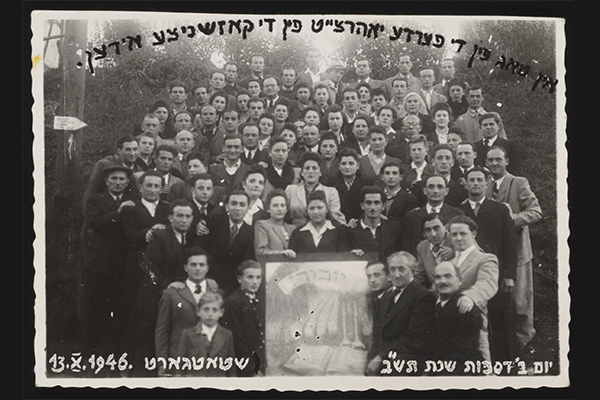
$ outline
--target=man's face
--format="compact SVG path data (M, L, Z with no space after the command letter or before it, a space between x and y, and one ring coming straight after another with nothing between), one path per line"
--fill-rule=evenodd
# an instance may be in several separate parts
M246 149L252 150L258 147L259 139L259 131L258 127L252 126L247 126L244 130L242 136L243 144Z
M259 56L255 56L251 58L250 68L254 74L260 75L264 71L265 65L265 61L263 57Z
M465 168L469 168L473 166L476 155L471 145L461 144L456 145L456 157L458 162L461 167Z
M328 161L334 159L337 153L338 148L334 140L323 140L320 146L320 152L323 157Z
M441 64L441 73L444 78L444 79L448 80L453 78L455 74L455 69L454 62L450 61L443 61Z
M351 112L353 112L357 110L359 105L358 93L356 92L348 92L343 95L343 104L346 109Z
M476 232L472 232L467 224L461 223L451 223L449 230L450 236L454 249L458 251L463 251L467 249L475 243Z
M483 101L483 97L481 89L476 89L478 90L469 90L467 96L467 100L470 108L475 109L479 109L482 105Z
M177 131L188 130L192 128L192 116L186 113L181 113L177 115L176 115L174 123L175 127Z
M242 141L238 138L233 139L229 139L225 140L223 147L223 153L228 161L234 163L238 161L241 155L242 151Z
M456 150L460 142L461 144L462 139L459 134L454 133L450 133L448 134L447 143L451 146Z
M427 152L426 147L424 143L414 143L410 145L410 149L409 151L411 159L417 164L419 164L424 161Z
M368 133L369 127L367 123L364 119L362 119L358 118L354 120L353 127L353 133L356 139L360 142L364 141L366 138Z
M140 188L141 197L145 200L149 202L155 202L159 199L162 186L162 178L155 176L146 176Z
M380 153L384 151L387 144L387 140L385 134L382 134L378 132L376 134L375 132L371 134L369 142L372 151L377 152L375 153Z
M327 119L328 123L330 129L335 132L339 131L342 128L343 122L342 112L330 112L328 115Z
M435 81L434 71L430 69L425 69L420 72L419 77L421 84L423 89L429 90L433 87L434 79Z
M397 80L393 82L392 89L392 93L395 98L399 100L403 99L403 98L407 91L407 82L403 80Z
M424 193L427 198L429 203L434 204L438 204L442 202L445 198L448 192L446 182L443 177L438 176L434 176L436 177L429 178L424 188Z
M232 111L228 111L228 112L223 113L222 120L225 131L229 133L236 133L238 129L239 125L239 121L237 112Z
M210 80L210 85L213 90L214 91L223 89L225 85L225 81L226 77L224 73L218 72L214 72Z
M365 195L365 197L362 203L360 203L365 216L372 219L377 219L380 217L384 207L384 202L379 193L370 193Z
M202 323L211 328L217 325L219 320L224 314L224 310L222 307L222 302L216 302L205 303L201 306L197 312L197 314Z
M194 97L195 100L198 105L205 105L208 100L208 93L207 88L203 87L199 87L195 89L193 93Z
M211 127L215 125L217 120L217 114L216 110L217 109L212 106L207 106L202 109L201 114L201 120L203 124L203 125Z
M379 292L387 288L389 285L390 280L388 275L383 264L380 263L369 266L366 271L369 287L372 292Z
M409 140L416 135L420 134L422 127L420 119L415 115L407 115L403 120L402 129L406 136Z
M236 223L240 223L243 219L248 210L249 206L247 197L245 195L235 194L230 196L229 200L226 204L226 210L229 215L232 222Z
M124 164L130 164L134 163L137 158L138 146L137 141L133 141L129 142L124 142L121 147L121 148L117 150L117 153Z
M508 160L502 150L498 149L493 149L487 152L486 159L486 166L494 176L504 176L508 165Z
M174 104L181 104L185 102L187 98L187 94L185 90L185 88L178 86L174 86L171 90L169 94L169 96L171 100Z
M243 183L243 188L246 192L252 198L259 198L263 193L265 185L265 179L263 175L259 173L254 173L249 175Z
M213 182L209 179L200 179L196 181L196 182L193 188L193 195L195 200L200 203L203 204L207 203L214 194L214 187Z
M433 163L435 171L441 175L445 175L449 174L452 167L454 163L454 159L453 155L451 151L447 149L439 149L435 154L433 158Z
M196 158L188 160L187 164L190 177L191 176L207 172L207 170L203 163L202 163L199 159Z
M405 288L412 281L413 277L413 273L409 262L406 257L402 256L395 256L388 259L390 274L389 274L392 285L400 289Z
M278 104L274 109L273 113L275 118L278 122L284 122L287 120L288 116L288 108L286 105L282 104Z
M250 114L251 118L257 120L261 116L264 111L264 106L262 102L260 101L252 101L254 102L250 102L249 108L250 110Z
M268 78L264 80L263 85L263 90L265 95L270 98L274 98L277 96L279 89L277 82L274 78Z
M456 102L457 103L461 102L462 98L464 94L464 91L462 87L458 85L454 85L450 87L449 92L450 98L452 102Z
M498 123L493 119L495 118L486 118L488 119L484 119L481 123L481 130L483 138L487 139L491 139L497 136L499 131L499 127Z
M391 127L391 125L394 121L393 112L392 110L386 108L381 110L378 117L379 125L387 129Z
M314 69L318 69L321 61L321 53L318 51L309 51L307 54L306 60L309 67L309 68Z
M229 64L227 65L226 65L224 70L226 78L227 83L232 83L236 82L238 74L238 70L236 65Z
M484 172L476 171L476 172L472 172L468 174L466 181L466 189L469 194L476 197L480 197L484 196L488 185Z
M423 234L426 239L431 243L435 245L441 245L445 238L447 233L445 226L442 223L439 218L435 218L435 219L425 222L423 228Z
M372 104L375 111L379 110L383 105L387 104L387 102L384 95L375 95L372 100Z
M360 60L360 61L356 63L355 72L359 79L365 79L370 76L371 69L368 61L366 60Z
M403 56L399 58L398 66L399 70L402 75L405 75L409 73L412 67L412 63L409 56Z
M412 114L416 114L420 111L421 104L417 96L411 96L405 100L405 108L408 113Z
M248 82L248 90L249 92L252 97L257 97L260 95L261 91L261 87L259 82L255 81L250 81L252 82Z
M327 74L329 79L333 82L335 83L339 83L341 81L344 74L344 70L342 69L333 69Z
M449 298L455 293L459 291L462 282L453 264L449 262L442 262L434 269L434 284L439 294L442 298Z
M174 230L180 233L185 233L191 226L193 219L193 215L192 208L188 206L175 206L171 215L168 216L169 221L171 224Z
M270 156L273 164L279 167L283 166L287 160L288 156L288 143L278 142L270 147ZM294 134L288 131L289 133Z
M177 134L175 141L175 145L178 151L183 154L188 154L192 149L194 145L194 139L192 133L188 131L182 131Z
M110 193L114 195L118 195L122 194L129 183L129 179L127 176L126 172L122 171L115 171L108 174L108 175L105 179L106 185Z
M142 132L156 136L158 133L160 129L160 121L156 118L151 118L145 117L141 125L141 128Z
M283 86L288 87L292 87L294 84L296 80L296 73L294 69L284 69L282 72L282 78L281 76L282 84Z
M139 140L138 154L142 155L147 156L151 155L153 150L154 150L155 145L155 141L153 137L145 136L141 136Z
M305 104L307 104L310 98L310 91L308 88L304 87L299 87L296 92L296 96L299 102Z
M340 171L343 177L351 177L355 176L358 170L359 165L357 161L351 156L344 156L340 158L339 168Z
M195 255L190 257L184 266L184 270L186 271L188 277L191 281L195 283L199 283L203 281L206 277L209 267L206 255Z
M384 169L381 173L382 179L385 186L391 188L395 188L399 187L402 179L402 176L398 167L394 166L389 166Z
M303 128L303 129L302 133L304 142L305 145L309 147L313 147L318 144L320 136L317 126L313 125L308 125Z
M174 156L171 152L162 150L155 155L156 170L164 174L168 173L172 167L174 162Z
M244 112L248 111L248 102L250 98L250 96L246 94L239 94L237 98L237 106L240 111L240 112Z
M248 268L243 271L243 276L238 276L238 281L242 290L249 293L256 293L260 287L262 280L262 270L259 268Z
M433 120L434 123L437 127L442 129L447 127L449 123L449 112L445 110L440 110L435 113Z
M320 106L322 106L326 105L329 98L329 93L327 89L325 88L317 88L315 91L315 99L316 103Z

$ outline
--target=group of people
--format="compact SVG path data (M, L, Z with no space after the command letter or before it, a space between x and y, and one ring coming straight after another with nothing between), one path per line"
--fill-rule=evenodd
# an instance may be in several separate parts
M397 74L385 80L372 79L369 59L357 59L353 71L337 60L321 72L321 53L311 48L306 54L306 71L283 65L280 76L264 75L265 57L255 54L250 61L251 77L238 79L238 64L229 63L211 73L207 83L189 87L179 80L169 84L169 98L155 102L130 134L117 139L116 153L95 163L84 194L83 259L81 265L79 307L85 351L91 354L126 352L133 358L134 375L264 376L266 370L264 277L259 256L279 253L292 260L302 253L350 252L359 257L374 254L366 269L373 322L373 339L365 370L366 375L378 375L391 351L401 359L510 361L522 354L535 335L533 321L532 252L528 226L542 218L541 208L525 177L521 177L521 161L516 143L508 138L499 114L483 110L483 89L457 78L453 59L443 59L438 67L424 66L413 76L410 54L400 55ZM247 357L248 366L181 371L167 362L154 370L143 367L150 358L174 359L178 357ZM349 72L358 79L345 82Z

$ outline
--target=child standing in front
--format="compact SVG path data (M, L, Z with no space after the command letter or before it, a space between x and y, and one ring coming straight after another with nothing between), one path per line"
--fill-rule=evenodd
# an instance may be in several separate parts
M179 354L183 357L199 359L204 358L203 368L196 370L192 369L184 371L185 376L212 377L225 377L236 376L233 366L225 371L219 367L228 366L233 363L227 363L226 359L235 357L233 338L231 331L221 326L218 320L224 315L224 299L219 293L207 292L199 300L197 311L200 321L196 326L184 329L179 350Z

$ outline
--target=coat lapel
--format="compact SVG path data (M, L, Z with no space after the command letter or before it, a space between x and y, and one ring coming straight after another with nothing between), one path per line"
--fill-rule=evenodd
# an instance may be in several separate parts
M219 325L214 333L209 347L207 356L212 358L218 355L220 350L224 347L225 341L225 337L223 333L223 328Z

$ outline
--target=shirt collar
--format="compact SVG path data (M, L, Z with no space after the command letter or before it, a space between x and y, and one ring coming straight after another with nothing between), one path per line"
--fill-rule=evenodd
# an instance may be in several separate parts
M191 291L193 293L195 292L196 288L196 283L192 281L188 278L185 282L187 286ZM207 285L206 280L204 280L198 284L202 287L202 293L205 293L207 289Z
M335 228L330 220L326 220L326 221L322 228L318 231L316 229L312 223L310 222L306 224L302 227L301 226L300 231L308 231L312 233L317 235L321 235L327 230L334 230Z

